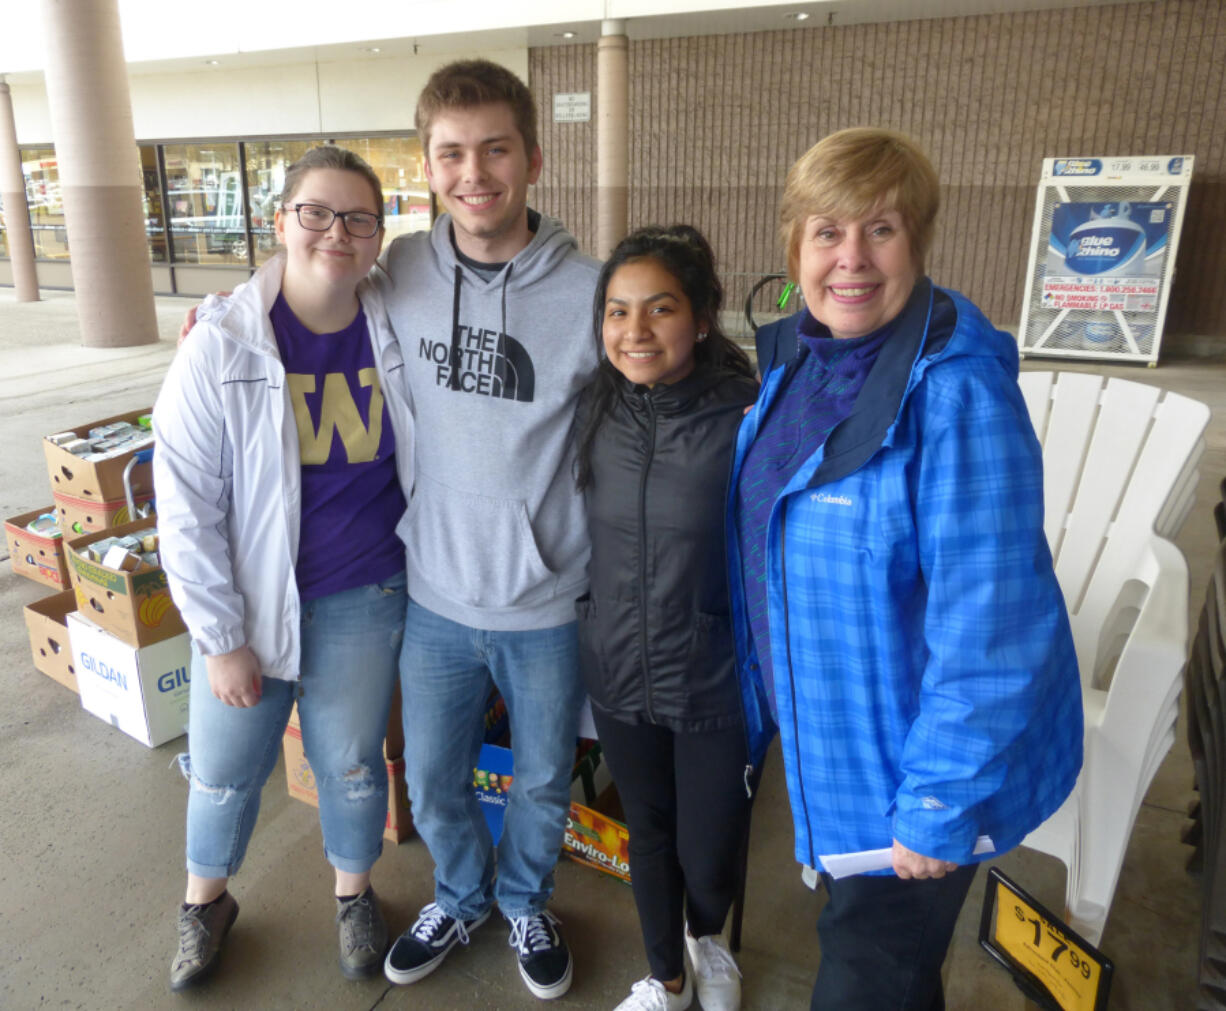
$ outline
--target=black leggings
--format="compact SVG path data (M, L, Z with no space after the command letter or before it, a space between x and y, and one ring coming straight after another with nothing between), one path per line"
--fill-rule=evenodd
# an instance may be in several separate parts
M751 809L744 782L747 748L741 727L706 733L679 733L651 724L629 725L594 711L594 719L606 760L622 801L629 831L629 860L633 890L651 974L659 980L671 980L683 974L685 920L694 938L721 932L734 895L739 851Z

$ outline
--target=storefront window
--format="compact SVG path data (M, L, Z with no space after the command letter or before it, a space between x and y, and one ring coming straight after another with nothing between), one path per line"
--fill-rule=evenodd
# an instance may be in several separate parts
M256 267L268 260L278 247L274 225L287 169L310 148L330 141L321 138L165 145L161 148L164 176L159 173L158 145L139 145L144 221L150 257L154 263L204 264L249 266L248 237L249 233ZM370 164L383 185L386 240L430 227L430 198L421 145L415 137L337 138L332 142L356 152ZM68 259L68 246L55 151L50 148L25 148L22 156L36 256L45 259ZM10 255L0 207L0 257ZM250 213L249 223L244 206L244 185ZM161 178L165 178L166 194L161 193ZM241 178L245 158L246 179Z
M157 263L164 263L168 262L167 250L167 240L161 191L157 163L157 148L151 145L144 145L139 148L142 181L143 185L143 208L147 241L152 262Z
M52 148L40 149L22 149L21 153L35 253L36 258L64 260L68 258L68 245L56 155Z
M252 218L252 230L255 242L256 265L262 264L276 252L278 245L274 229L274 214L280 204L286 170L316 142L304 141L262 141L245 144L248 192Z
M197 145L165 145L164 154L173 260L180 263L244 265L248 263L246 224L243 204L237 143L210 143Z
M384 190L386 243L403 233L430 229L430 202L421 143L416 137L376 137L372 138L346 138L336 140L339 145L348 148L363 157L378 174Z

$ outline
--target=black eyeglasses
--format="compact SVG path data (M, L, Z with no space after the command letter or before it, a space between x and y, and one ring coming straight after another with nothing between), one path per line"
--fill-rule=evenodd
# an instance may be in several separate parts
M362 211L336 212L325 206L309 203L298 203L287 207L282 205L282 210L292 210L296 212L298 222L304 229L317 232L325 232L331 227L335 219L339 218L346 232L351 236L359 238L373 237L378 231L382 223L382 216Z

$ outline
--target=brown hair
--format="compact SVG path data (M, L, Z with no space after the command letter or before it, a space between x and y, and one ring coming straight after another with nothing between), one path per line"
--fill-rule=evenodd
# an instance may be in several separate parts
M380 179L367 162L352 151L333 145L322 145L308 150L286 170L281 196L281 204L287 204L297 191L310 171L317 169L336 169L354 172L362 176L371 186L375 200L375 210L382 223L383 211L383 193Z
M530 158L538 146L536 108L530 90L514 73L502 66L487 60L476 59L452 62L436 70L428 80L418 99L415 117L416 128L428 161L431 127L438 114L457 109L467 109L487 104L504 103L510 107L517 128L523 140L526 154Z
M780 236L787 254L789 274L794 280L798 275L799 247L806 220L815 215L828 215L835 218L860 218L880 208L899 212L907 232L916 269L923 273L924 259L932 241L940 199L938 175L922 149L906 135L891 130L859 127L841 130L822 139L798 159L789 170L780 207Z

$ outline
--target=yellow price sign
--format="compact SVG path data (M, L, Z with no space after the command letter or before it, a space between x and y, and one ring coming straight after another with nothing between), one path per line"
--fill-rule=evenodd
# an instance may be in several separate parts
M1048 1007L1062 1011L1104 1011L1113 969L1112 963L1059 918L1038 903L997 869L992 867L989 876L980 931L980 944L1012 972L1019 986L1029 995Z

